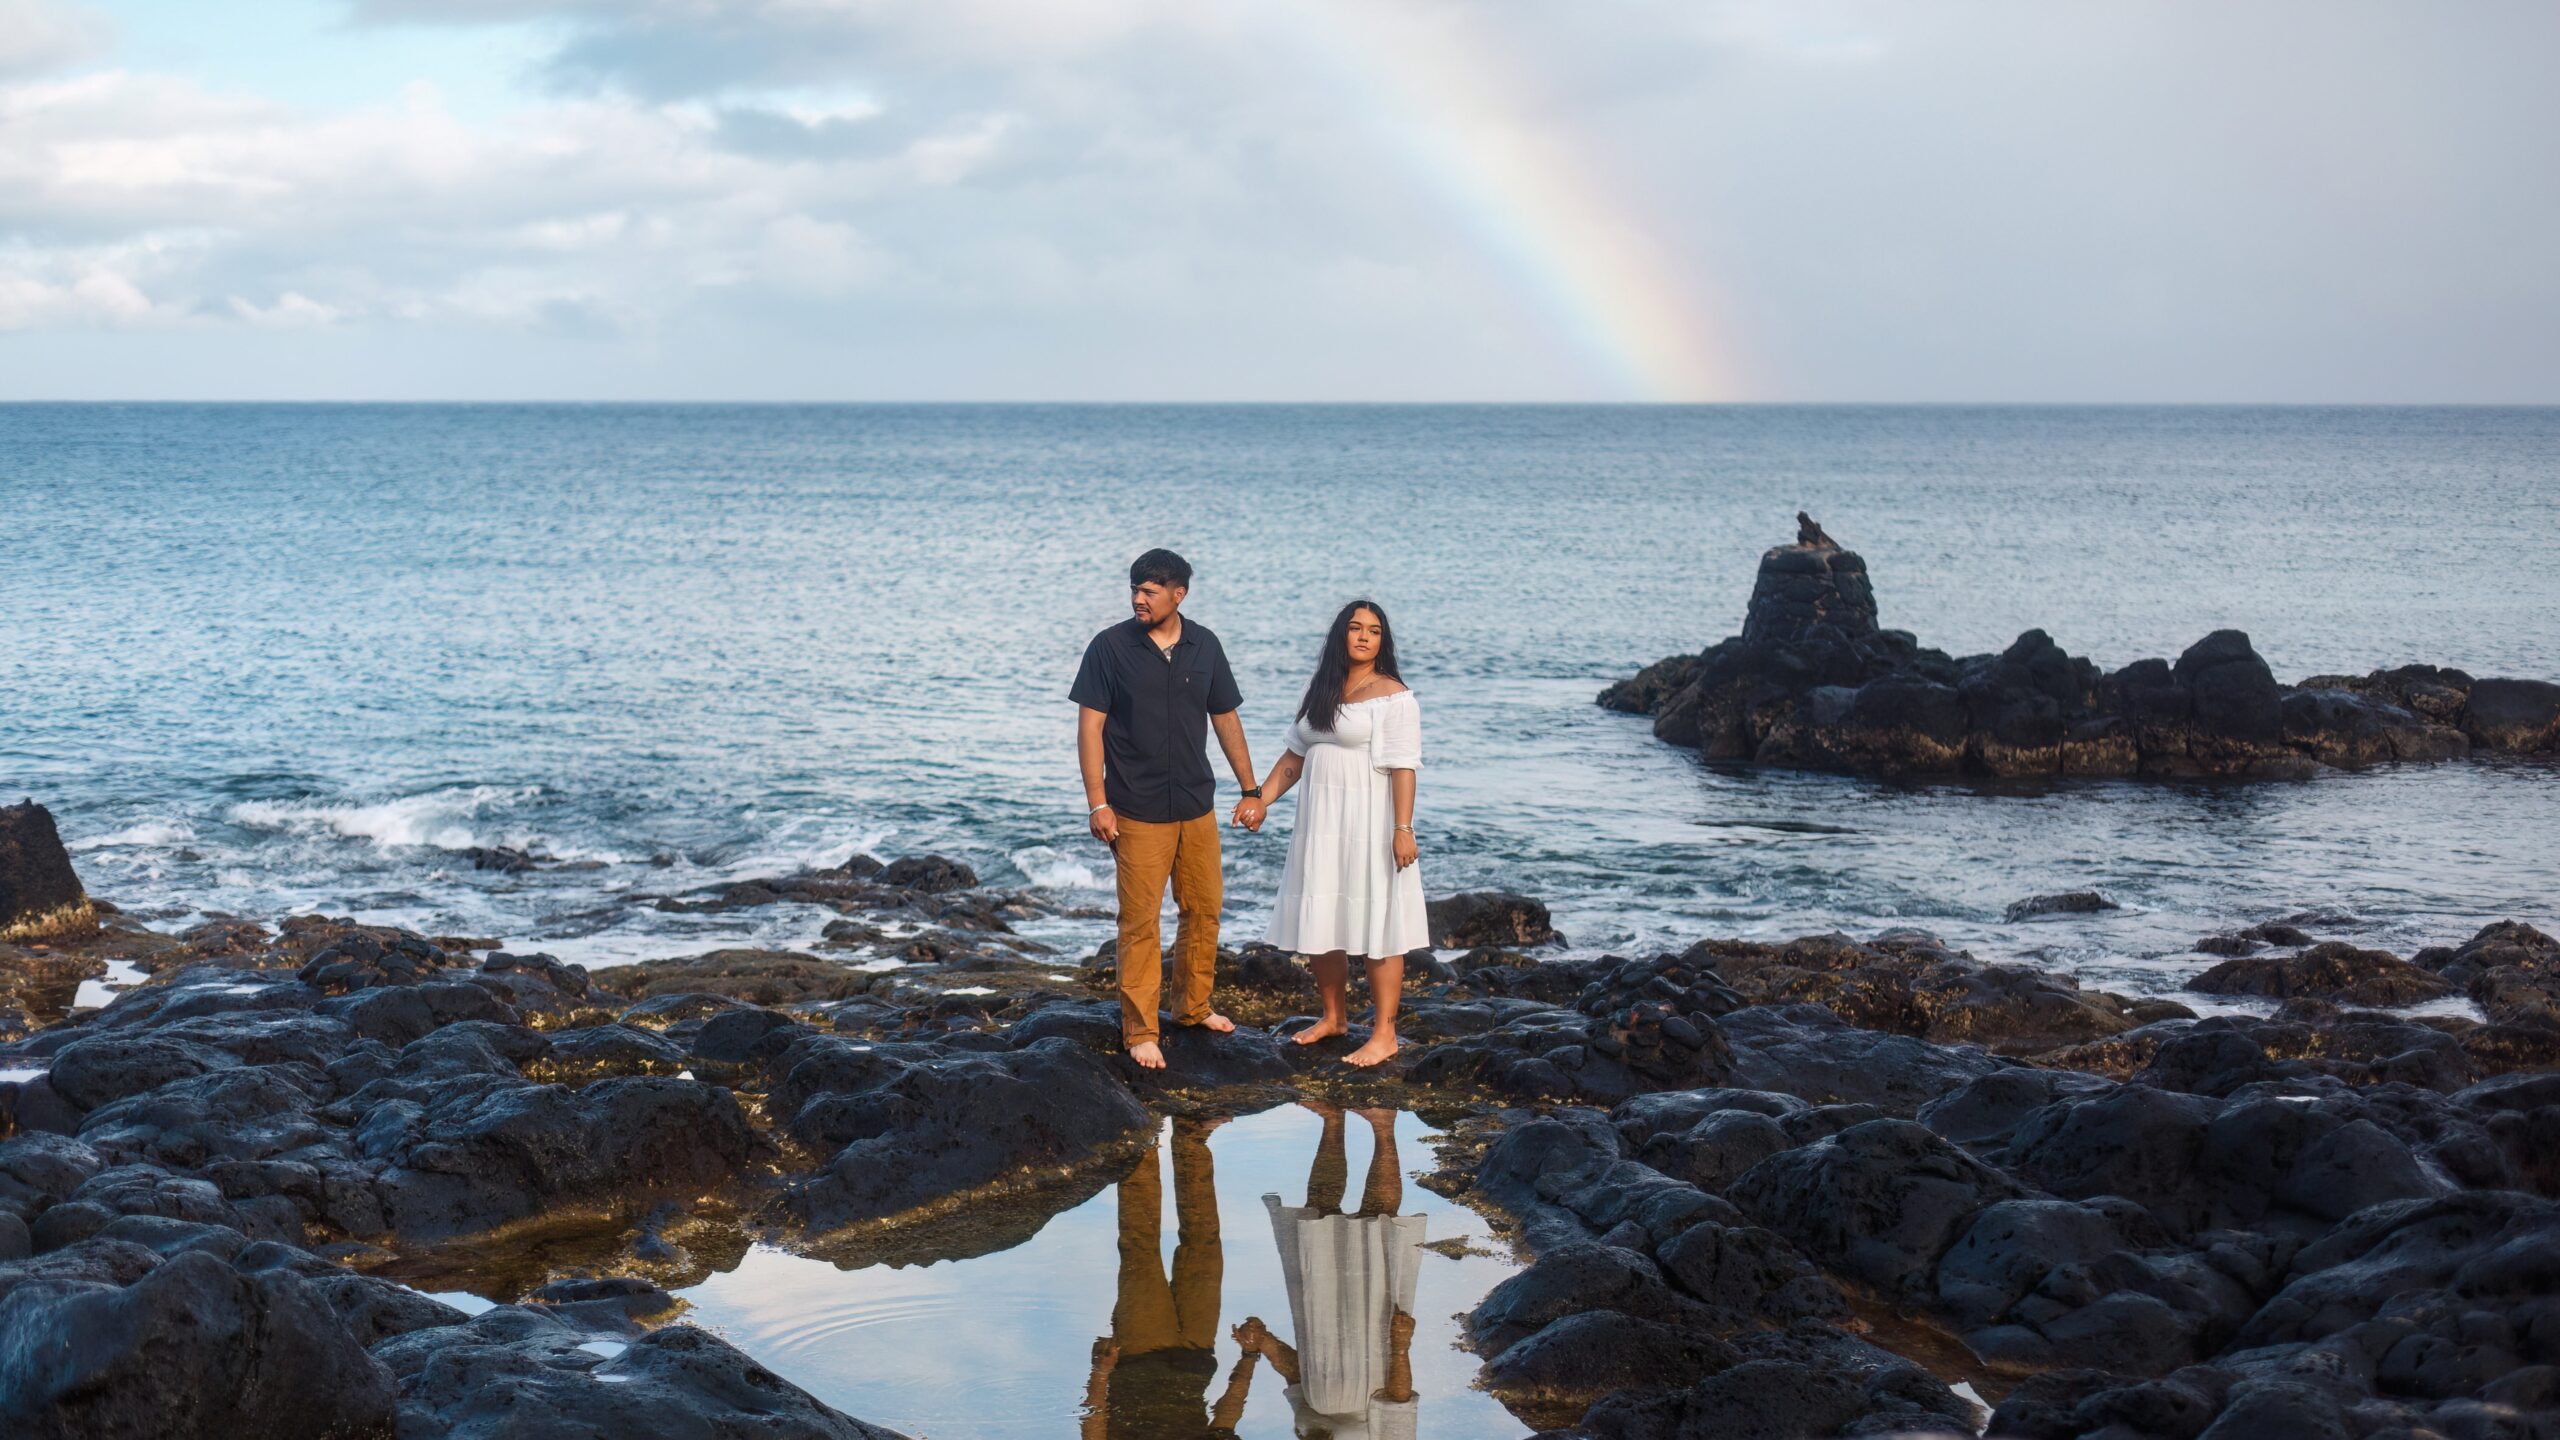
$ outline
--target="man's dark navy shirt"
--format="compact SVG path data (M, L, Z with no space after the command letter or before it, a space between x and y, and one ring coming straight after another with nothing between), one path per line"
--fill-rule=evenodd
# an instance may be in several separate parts
M1169 659L1134 617L1100 632L1089 644L1069 694L1079 706L1104 712L1105 799L1121 818L1153 823L1180 823L1208 813L1214 806L1214 783L1206 752L1209 716L1236 710L1241 698L1220 642L1207 627L1186 617Z

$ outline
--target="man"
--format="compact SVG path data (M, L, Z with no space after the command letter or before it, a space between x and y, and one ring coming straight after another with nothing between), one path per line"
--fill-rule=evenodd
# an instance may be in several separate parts
M1209 1008L1223 893L1212 776L1206 757L1206 735L1212 728L1243 793L1236 821L1253 826L1261 820L1260 792L1237 711L1241 699L1222 647L1208 628L1180 614L1192 572L1188 563L1169 550L1153 549L1130 567L1131 619L1104 630L1089 643L1069 696L1080 706L1078 749L1091 833L1113 850L1117 875L1118 923L1117 971L1125 1048L1142 1068L1164 1068L1157 1024L1163 965L1159 911L1169 878L1179 916L1174 962L1176 1023L1230 1032L1233 1022Z

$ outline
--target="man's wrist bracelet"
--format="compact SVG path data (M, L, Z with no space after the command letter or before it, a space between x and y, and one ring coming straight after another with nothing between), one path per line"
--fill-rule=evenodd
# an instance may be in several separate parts
M1106 809L1112 808L1108 801L1104 803L1093 807L1088 812L1088 818Z

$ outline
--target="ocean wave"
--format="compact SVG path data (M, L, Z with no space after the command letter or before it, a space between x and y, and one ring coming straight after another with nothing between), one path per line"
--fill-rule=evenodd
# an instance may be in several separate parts
M1054 847L1041 845L1010 852L1009 858L1036 889L1096 890L1108 888L1095 869Z
M66 842L66 850L77 852L122 847L160 847L185 843L196 838L194 826L182 819L139 822L101 836Z
M746 852L705 867L725 879L746 879L835 867L857 852L877 854L894 832L885 828L824 821L798 821L786 823L759 840Z
M480 786L448 788L375 802L303 800L238 802L227 811L229 820L248 827L301 834L329 834L370 841L380 850L423 846L446 850L461 850L493 843L467 823L492 808L521 802L542 794L541 787Z

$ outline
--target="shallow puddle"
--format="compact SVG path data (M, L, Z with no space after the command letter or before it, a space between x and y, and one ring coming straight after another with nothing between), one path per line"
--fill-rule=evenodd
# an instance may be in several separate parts
M845 1269L759 1244L733 1268L676 1293L691 1307L682 1319L718 1332L775 1371L844 1412L925 1440L1049 1440L1062 1434L1119 1440L1189 1440L1230 1432L1244 1440L1332 1435L1337 1440L1498 1440L1531 1432L1474 1382L1480 1361L1460 1347L1459 1317L1516 1268L1483 1217L1414 1183L1436 1163L1417 1115L1393 1113L1387 1166L1373 1171L1373 1124L1357 1111L1332 1121L1294 1104L1222 1123L1166 1122L1146 1162L1084 1203L1053 1216L1031 1239L995 1254L917 1266ZM1257 1320L1268 1335L1248 1367L1237 1331ZM1309 1211L1311 1180L1317 1204L1355 1213L1320 1216Z

